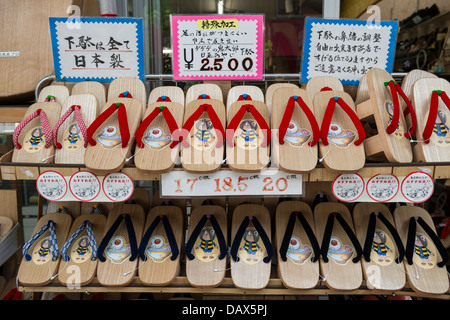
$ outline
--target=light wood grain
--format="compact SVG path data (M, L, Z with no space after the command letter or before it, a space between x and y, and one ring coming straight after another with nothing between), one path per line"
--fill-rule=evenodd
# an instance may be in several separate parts
M96 274L98 260L97 258L93 261L91 260L91 256L81 263L78 263L71 254L77 251L78 243L82 238L87 236L87 232L85 228L76 239L75 239L66 254L70 257L70 261L65 261L63 257L59 267L58 278L61 284L69 286L83 286L87 285L92 281ZM68 236L69 238L80 226L80 225L86 221L90 222L92 230L94 233L97 245L99 245L103 235L106 222L106 217L101 214L83 214L74 220ZM76 270L76 277L74 277L73 270ZM91 244L89 244L89 250L92 250Z
M66 12L69 5L77 5L82 10L78 13L82 16L99 15L99 6L95 0L76 0L62 1L58 0L40 1L16 0L5 0L0 2L0 15L2 23L0 25L0 35L1 51L8 52L12 51L21 53L15 57L1 57L0 62L0 101L10 101L19 102L34 101L34 91L38 82L44 77L54 74L54 68L52 51L49 28L49 17L67 17L73 11Z
M200 95L205 94L209 96L211 100L218 100L222 102L223 102L223 95L221 89L217 84L208 83L204 83L202 84L196 84L189 87L186 92L185 99L185 103L186 107L188 105L195 100L197 100Z
M13 224L15 224L19 222L21 223L22 222L22 218L19 214L18 207L18 190L14 189L10 189L12 190L1 190L0 193L0 202L2 205L3 210L2 211L1 215L8 218L12 220Z
M317 144L311 147L308 144L313 138L312 128L308 118L296 102L291 120L298 126L298 133L301 129L305 129L310 133L310 137L299 145L292 144L285 140L283 144L279 144L278 131L286 109L289 99L293 96L297 96L302 99L312 112L314 112L313 103L312 99L308 92L297 87L292 88L288 87L276 89L273 95L273 110L271 114L271 124L274 134L272 140L272 161L279 166L279 168L286 172L299 173L303 173L311 171L316 167L318 158L318 148Z
M307 82L306 86L306 90L312 98L314 98L316 94L320 92L323 88L328 87L332 89L332 91L344 91L344 88L341 82L338 78L330 76L318 76L312 78Z
M52 213L58 212L59 208L64 208L69 215L74 219L78 218L80 216L81 210L80 202L74 201L48 201L46 211L47 214Z
M60 103L58 104L63 105L70 94L70 90L66 86L60 85L52 85L45 87L40 91L37 102L45 102L48 96L50 95L55 97L55 102Z
M220 206L225 209L227 205L227 199L224 197L216 197L204 199L205 198L200 198L196 197L198 198L192 198L191 201L191 210L193 210L201 206L204 201L208 201L209 199L210 204L208 205L215 205Z
M347 114L337 103L332 118L331 123L339 124L344 132L348 130L352 131L355 135L354 139L350 144L345 147L335 145L335 144L328 139L328 146L324 146L322 141L319 142L319 157L323 159L323 163L325 167L331 170L343 172L352 172L359 170L364 166L365 162L364 144L363 143L357 146L354 143L359 137L356 127L349 116ZM321 127L322 123L329 101L335 97L340 97L351 109L355 111L355 108L353 100L350 95L344 92L334 91L324 91L316 94L313 99L314 111L319 127Z
M32 120L24 127L19 135L18 140L22 147L21 149L14 148L12 156L12 162L19 163L53 163L54 147L53 143L47 148L43 145L39 151L35 152L28 152L26 149L26 145L30 143L25 140L30 138L28 135L31 129L38 127L42 128L40 118L39 116ZM59 119L61 110L61 104L54 102L37 102L30 106L25 114L24 119L37 110L42 109L47 116L50 127L52 129ZM46 162L42 160L47 159Z
M160 97L164 96L168 97L171 101L172 102L177 103L183 106L184 108L185 104L185 98L183 90L179 87L173 86L161 86L153 89L150 93L148 100L148 105L150 105L156 102Z
M69 144L63 142L68 138L69 133L68 130L76 122L75 112L72 113L59 128L57 136L57 141L62 145L62 149L55 148L55 157L54 162L57 164L84 164L84 157L86 148L84 146L85 141L80 130L79 134L79 141L76 149L68 148ZM61 117L74 105L78 105L81 106L80 110L87 129L93 121L97 118L100 108L94 95L90 94L79 94L77 95L72 95L65 100L61 110Z
M220 147L216 147L220 133L218 130L212 130L211 133L216 139L210 143L209 147L202 148L198 148L193 145L193 143L197 143L197 139L193 138L196 132L195 123L190 131L188 138L189 142L189 147L185 147L181 146L181 161L183 169L189 172L196 173L214 172L220 169L224 155L224 148L225 141ZM202 104L207 104L212 106L220 121L224 129L226 128L226 119L225 108L223 104L220 100L210 99L199 99L191 102L186 106L184 117L184 123ZM205 112L198 118L200 119L209 118L208 114ZM206 93L210 96L209 92Z
M389 124L385 104L386 101L392 101L392 97L388 86L383 83L393 80L392 76L384 70L377 68L373 68L364 76L359 85L356 99L357 105L356 110L360 119L364 120L371 115L373 115L377 128L378 134L367 138L364 143L367 157L375 156L382 153L389 162L407 163L412 161L412 150L410 140L403 136L399 139L394 134L387 134L386 129ZM401 111L399 121L404 134L407 130L406 123L402 112Z
M161 112L152 122L145 131L142 139L144 144L143 148L136 147L134 162L137 168L143 171L153 173L165 173L170 171L179 160L179 153L180 143L171 150L169 141L172 141L173 137L166 143L169 143L161 148L153 148L145 143L145 138L156 128L162 129L162 136L171 135L171 132L163 114ZM182 128L184 113L184 106L176 102L154 102L148 106L143 118L144 119L158 107L163 106L169 110L173 116L177 124L178 128Z
M392 290L400 290L405 286L406 278L403 262L398 264L394 261L398 256L398 250L395 245L394 238L385 225L377 217L376 222L376 229L384 233L387 240L385 244L392 252L388 252L390 261L389 264L383 261L378 263L372 256L369 263L362 257L362 264L364 276L367 284L371 289ZM361 245L364 246L371 212L379 212L395 227L394 219L389 209L385 204L377 203L357 203L353 210L353 218L357 237Z
M326 264L321 256L320 263L321 275L326 278L325 283L329 288L339 290L353 290L360 287L362 282L362 270L360 262L355 263L351 260L356 254L355 249L346 233L338 221L335 219L332 234L332 238L336 238L340 240L342 245L349 246L353 249L353 254L349 260L344 264L338 263L328 255L328 261ZM334 212L338 212L354 231L352 218L350 212L346 206L340 203L319 203L314 210L314 218L317 238L320 246L322 243L328 216Z
M14 224L12 219L8 217L2 216L0 216L0 243L8 234L11 230Z
M265 97L262 90L258 87L257 86L245 85L239 85L231 88L228 93L227 98L226 106L228 111L232 103L236 102L241 95L246 94L250 96L253 101L260 101L264 103L265 101Z
M91 94L95 96L97 98L98 104L101 108L106 102L106 89L104 85L102 83L94 81L83 81L85 82L80 82L75 84L72 89L71 93L72 95L83 94Z
M41 264L36 264L32 258L29 262L24 258L22 258L19 268L17 278L18 276L18 282L24 285L35 286L40 286L48 284L51 280L51 277L55 275L58 269L61 258L59 255L56 261L50 260ZM32 234L34 234L50 220L55 221L55 229L59 249L66 240L72 221L72 219L70 215L63 213L49 213L40 218L35 227ZM28 254L33 255L33 252L39 250L40 243L44 238L49 237L50 231L47 229L34 243L30 248Z
M231 277L234 284L237 288L246 289L262 289L267 286L270 278L271 268L271 262L265 263L262 259L255 264L248 264L241 259L237 263L231 258ZM233 242L239 227L246 216L251 216L256 217L265 231L270 241L271 241L271 230L270 215L267 209L261 205L244 204L237 207L233 212L231 230L231 243ZM254 225L250 222L248 227L252 227Z
M89 144L85 152L84 162L87 168L92 170L115 171L120 170L125 163L125 157L130 157L134 141L135 132L141 120L141 115L139 111L141 107L141 103L139 100L127 98L116 98L107 102L100 113L104 112L107 109L113 104L122 103L125 105L130 137L129 141L126 147L123 149L121 144L113 148L105 148L98 142L97 137L107 125L114 125L119 129L118 117L118 113L115 112L94 132L93 137L97 142L95 146Z
M229 168L234 171L241 172L257 172L264 168L268 165L270 158L270 142L269 140L266 147L262 147L259 141L256 148L242 148L235 140L232 148L227 141L226 146L226 157ZM262 101L253 101L243 100L241 101L237 101L231 104L228 110L228 126L243 104L252 104L265 120L270 129L270 121L268 108ZM253 116L250 112L246 112L241 121L248 120L254 120ZM263 140L263 134L258 124L259 136L258 140Z
M416 139L420 141L424 141L423 133L428 120L431 102L431 95L433 90L440 90L450 95L450 84L447 80L440 78L433 79L431 78L424 78L416 81L412 88L412 102L416 112L417 120ZM439 145L439 140L440 140L436 133L433 132L428 143L419 142L413 147L414 161L433 162L450 162L450 130L446 130L448 131L445 137ZM439 98L438 110L444 112L446 119L445 125L450 129L450 110L443 102L441 98Z
M431 79L434 78L439 78L435 74L419 69L415 69L408 72L407 74L402 80L401 88L412 104L412 90L414 84L417 80L427 78ZM411 117L410 115L405 118L408 129L412 124ZM406 104L403 99L400 98L400 105L402 110L405 110ZM413 108L415 109L414 103Z
M186 256L186 276L189 284L195 287L215 287L220 285L224 279L225 275L225 271L227 264L227 256L220 261L217 257L210 261L203 261L196 256L193 260L189 260ZM200 220L203 216L209 214L215 217L222 231L226 243L228 243L227 215L223 207L215 205L207 205L205 206L200 206L196 208L191 212L187 233L187 240L189 238ZM205 227L211 227L210 221L206 221ZM214 242L218 245L217 241ZM195 249L195 244L193 250ZM191 253L195 255L194 252Z
M282 88L290 88L295 89L300 88L296 85L291 83L285 83L279 82L281 83L275 83L268 86L266 90L265 97L265 102L269 110L269 114L273 113L272 112L274 102L273 101L273 96L277 89Z
M147 260L145 261L139 260L139 278L145 285L154 286L165 286L171 284L180 273L180 265L181 249L184 235L183 228L184 225L183 216L181 209L175 206L158 206L151 209L147 217L143 233L145 233L150 225L157 216L167 216L174 234L180 253L178 257L174 260L171 260L172 254L170 255L162 261L157 261L146 255ZM168 239L162 221L161 221L155 229L151 236L159 236L165 239L164 245L168 245Z
M404 264L410 286L414 291L422 293L438 294L446 292L449 290L449 280L445 266L440 268L435 264L430 268L425 269L413 260L413 265L409 265L405 258L404 260ZM397 230L405 247L406 245L409 226L409 221L411 217L421 217L435 233L435 227L432 219L429 213L422 208L415 206L398 206L395 210L393 215ZM441 257L435 247L428 235L426 234L421 226L418 223L416 233L420 233L426 236L428 240L428 244L427 248L436 255L436 261L440 261Z
M147 96L146 89L144 83L140 79L134 78L117 78L110 83L108 90L107 97L107 101L112 100L119 97L119 95L127 91L131 94L132 98L137 100L141 102L142 115L143 115L147 106Z
M275 219L276 233L276 248L278 259L278 274L283 283L287 288L296 289L308 289L313 288L318 284L319 278L319 260L313 263L311 259L314 255L311 243L302 225L296 217L292 237L296 237L302 246L308 246L311 251L311 255L305 260L301 262L294 262L294 260L288 257L286 261L281 260L280 249L289 219L291 213L295 211L301 212L307 221L313 231L315 230L313 213L310 207L307 203L299 201L283 201L277 206Z
M113 263L107 256L105 262L98 261L97 276L99 282L104 286L125 286L131 282L136 274L136 269L138 265L138 256L135 260L131 261L127 258L121 263ZM145 221L145 216L143 208L141 206L133 204L124 204L120 203L115 205L108 215L106 225L104 231L103 238L119 215L125 214L129 214L131 219L136 236L137 243L139 246L143 233L143 229ZM126 244L130 244L125 220L123 220L112 237L119 236L123 237Z

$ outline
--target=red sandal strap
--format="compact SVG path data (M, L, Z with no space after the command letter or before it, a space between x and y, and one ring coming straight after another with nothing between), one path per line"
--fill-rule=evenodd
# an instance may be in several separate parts
M439 96L448 108L450 111L450 100L446 92L439 90L434 90L431 96L430 109L427 121L424 129L423 134L424 143L428 144L430 140L430 138L433 132L437 115L439 103Z
M120 97L123 98L133 98L133 97L129 91L126 91L122 93L118 96Z
M41 109L37 109L20 123L15 129L13 135L13 141L14 145L17 149L21 149L22 147L18 141L19 136L24 127L35 118L39 116L43 132L46 140L45 147L46 148L50 147L53 143L52 129L51 128L47 117L45 112Z
M267 147L271 139L271 131L263 116L259 112L252 104L246 104L241 106L241 107L232 119L229 124L227 128L227 139L229 147L234 147L233 137L236 130L245 113L250 112L253 116L255 120L258 124L263 133L264 137L261 147Z
M145 144L141 141L145 131L148 127L159 114L162 113L165 120L168 125L170 132L171 130L171 135L179 129L177 124L172 114L168 108L163 106L155 108L141 123L135 133L136 143L139 148L143 148Z
M408 138L412 136L412 135L415 131L417 126L417 119L416 114L411 102L406 95L399 84L395 81L395 86L398 93L402 98L406 104L406 108L404 109L403 114L405 118L410 114L411 116L411 127L409 131L404 133L407 138Z
M398 125L400 117L400 109L398 96L396 88L396 82L392 80L384 84L388 86L390 86L389 87L393 101L394 109L394 115L393 113L391 122L386 129L386 133L390 134L394 133Z
M243 95L240 95L237 101L242 101L247 100L251 101L252 99L250 95L246 94L241 94Z
M172 143L170 147L173 148L181 141L183 147L188 148L190 144L189 143L187 138L196 120L206 111L213 125L214 129L219 131L222 135L221 139L218 139L216 146L217 148L221 147L225 138L225 132L222 124L212 105L208 104L201 104L197 109L186 121L176 137L173 137L174 141Z
M312 147L317 143L320 138L320 130L317 122L314 115L310 109L301 97L297 96L293 96L289 98L287 106L279 127L278 136L280 145L284 144L284 138L286 133L293 114L296 101L300 107L306 115L310 123L313 134L313 139L307 144Z
M113 104L97 117L87 129L88 142L93 146L97 145L95 139L93 139L93 135L98 128L117 110L118 114L118 118L119 126L122 142L122 148L126 147L130 139L130 134L128 124L128 122L125 105L122 102Z
M197 99L211 99L209 95L205 94L200 94L202 95L199 95Z
M167 96L162 96L158 98L156 102L171 102L171 99Z
M87 147L88 142L87 129L82 116L81 111L81 106L77 105L72 105L66 112L59 120L53 129L53 140L55 145L58 149L62 149L62 145L57 141L57 137L58 133L60 127L73 112L75 112L75 117L79 127L84 139L84 147Z
M359 138L354 144L358 147L364 140L366 135L362 124L357 115L343 99L339 97L332 97L329 101L322 123L321 128L321 139L325 147L328 145L328 137L329 129L334 111L336 103L340 105L341 107L347 114L351 119L357 130Z

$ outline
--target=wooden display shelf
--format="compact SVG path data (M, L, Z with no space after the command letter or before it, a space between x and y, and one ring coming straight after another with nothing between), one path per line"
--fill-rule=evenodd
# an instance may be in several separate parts
M77 288L69 288L63 285L56 279L52 280L48 285L39 287L23 286L19 284L18 289L22 292L56 292L60 293L69 292L91 293L108 292L137 293L192 293L203 294L226 295L328 295L403 295L415 297L450 300L450 290L446 294L438 295L426 294L414 292L407 284L403 289L396 291L369 289L364 281L359 289L346 291L332 289L328 288L322 279L315 288L302 290L285 288L280 278L271 278L266 288L258 290L246 290L235 287L231 278L226 277L221 285L213 288L209 287L192 287L185 276L178 276L170 286L158 287L145 286L136 276L128 286L122 287L106 287L99 284L96 277L88 286Z
M50 170L56 171L60 173L64 176L70 176L77 171L84 170L90 171L83 165L57 164L15 163L11 162L12 151L10 151L0 158L0 171L2 180L36 180L40 173ZM400 177L416 171L423 171L427 173L434 179L450 179L450 162L442 163L424 163L419 162L415 163L366 163L363 168L354 172L359 174L363 178L369 178L377 174L392 174ZM315 182L321 181L332 182L341 172L329 170L319 163L316 168L309 172L304 174L303 178L305 182ZM134 164L127 164L119 171L126 174L132 179L138 181L144 180L147 181L160 181L160 175L139 170ZM177 171L184 170L178 165L172 170ZM221 170L230 170L227 165L222 165ZM92 171L94 174L103 175L108 172L98 172Z

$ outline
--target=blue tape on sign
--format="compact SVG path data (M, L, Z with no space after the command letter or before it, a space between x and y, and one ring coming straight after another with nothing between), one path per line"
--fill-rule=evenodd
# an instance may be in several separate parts
M360 78L372 68L379 68L391 73L393 69L394 56L398 27L398 21L382 21L374 22L362 20L350 20L307 18L305 22L305 31L301 71L301 83L307 83L312 77L321 76L332 76L338 78L344 85L358 85Z
M145 80L145 71L143 37L143 18L124 18L50 17L49 21L55 74L59 82L71 82L94 81L108 83L117 78L126 77L140 78L141 82Z

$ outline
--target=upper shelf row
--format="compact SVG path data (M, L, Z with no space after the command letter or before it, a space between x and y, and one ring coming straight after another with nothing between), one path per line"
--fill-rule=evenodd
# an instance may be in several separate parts
M412 70L399 85L387 71L372 68L360 81L355 102L345 91L342 84L336 77L313 77L302 90L295 84L279 83L269 86L265 93L256 86L235 86L230 89L225 100L219 85L209 83L193 85L184 92L181 88L170 86L157 87L147 96L145 86L139 79L119 78L110 83L107 93L104 84L93 82L77 83L70 91L66 86L52 85L44 88L40 93L38 101L27 109L23 120L16 128L13 135L14 148L10 158L2 161L17 164L69 164L99 171L118 171L132 162L139 171L157 175L172 170L177 162L186 171L198 173L216 172L226 163L231 170L243 172L257 172L271 165L291 173L310 173L322 162L327 170L338 172L355 172L362 169L367 161L399 163L423 162L427 163L450 162L450 101L446 93L450 91L450 82L420 70Z

